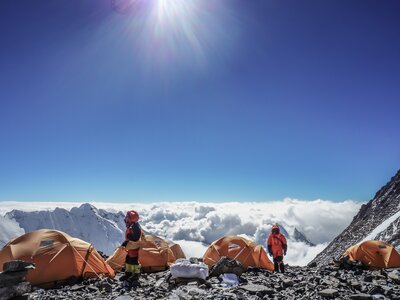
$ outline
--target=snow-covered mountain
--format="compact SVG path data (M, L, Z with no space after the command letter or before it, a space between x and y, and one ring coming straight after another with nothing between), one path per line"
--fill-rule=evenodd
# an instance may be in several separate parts
M175 203L141 204L120 207L123 211L117 210L118 206L114 207L104 206L108 209L100 209L91 204L85 203L78 207L56 208L51 209L47 203L42 210L32 209L28 206L7 212L3 218L9 222L13 222L21 230L7 236L11 238L23 233L44 228L54 228L92 243L97 249L109 254L123 241L125 226L123 221L126 207L137 209L140 213L140 223L145 231L180 243L189 256L199 256L203 254L207 246L215 240L225 235L241 235L253 240L260 244L264 245L273 223L279 222L283 234L287 235L289 246L287 261L294 264L304 265L318 252L326 245L319 243L316 247L299 228L306 228L310 231L312 227L297 222L297 215L294 203L298 206L308 206L302 202L296 200L291 202L282 202L279 210L270 215L266 212L271 211L270 207L276 204L205 204L193 202ZM318 204L328 210L331 206L319 200ZM285 212L283 203L290 204L289 214ZM278 211L282 211L282 217L277 216ZM270 205L268 210L265 206Z
M9 217L0 215L0 247L4 246L6 243L12 239L25 233L24 231L15 220L9 218Z
M310 241L305 235L296 228L294 228L293 237L293 239L299 242L302 242L310 246L315 246L315 244Z
M102 209L98 209L92 205L86 203L78 207L74 207L69 211L65 209L56 207L52 212L47 210L41 211L28 212L20 210L14 210L6 214L7 218L15 220L24 231L28 232L40 229L47 228L60 230L71 235L92 243L98 249L109 254L113 252L117 246L121 244L125 227L123 219L125 215L121 212L117 213L111 213Z
M363 241L375 239L384 241L392 244L399 248L400 244L400 169L395 176L384 186L376 193L375 197L366 204L362 205L358 213L353 219L350 225L327 246L322 252L317 255L313 261L319 264L326 264L338 257L350 246Z

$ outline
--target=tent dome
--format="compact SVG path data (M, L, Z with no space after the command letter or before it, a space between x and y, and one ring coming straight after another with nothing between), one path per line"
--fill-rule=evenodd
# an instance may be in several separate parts
M125 258L130 247L135 249L139 248L139 262L141 265L143 271L148 272L154 272L166 270L167 268L179 258L186 258L180 246L180 245L153 235L145 235L137 242L129 242L126 248L124 247L118 247L111 256L107 259L107 263L116 271L120 271L125 265Z
M400 267L400 255L393 246L382 241L370 240L371 241L366 241L348 248L343 255L344 257L348 256L351 261L357 260L362 262L363 266L374 268L396 268Z
M262 246L255 243L242 237L236 236L225 236L213 242L206 251L203 257L204 262L211 267L217 262L218 262L220 258L224 256L237 260L242 263L245 268L251 267L255 267L262 268L272 271L274 270L274 265L269 259L265 251Z
M65 281L72 277L81 278L87 278L101 276L114 277L115 273L91 244L77 238L72 237L65 233L57 230L43 229L27 233L13 240L4 246L0 252L0 271L2 271L3 263L12 260L22 260L36 264L36 269L28 271L27 280L33 284L45 287L50 286L57 282Z

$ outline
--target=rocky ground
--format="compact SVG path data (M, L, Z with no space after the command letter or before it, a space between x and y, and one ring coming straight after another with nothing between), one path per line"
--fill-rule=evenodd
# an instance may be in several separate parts
M115 299L119 300L140 299L253 299L363 299L400 299L400 269L371 271L359 268L354 270L343 270L333 266L325 266L320 268L300 267L287 267L286 274L276 274L263 270L251 269L241 275L239 285L234 287L225 287L216 276L206 281L177 281L169 278L169 271L142 275L137 286L131 289L126 287L117 279L123 274L119 273L114 280L88 280L72 286L66 286L59 289L48 290L38 289L30 294L30 299Z

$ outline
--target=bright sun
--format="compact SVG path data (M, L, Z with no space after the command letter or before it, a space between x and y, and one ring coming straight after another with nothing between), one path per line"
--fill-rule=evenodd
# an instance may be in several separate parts
M158 39L162 38L170 45L174 43L182 43L184 44L179 46L188 46L198 55L202 55L201 35L202 35L201 29L202 25L201 20L201 5L200 1L192 0L156 0L156 4L153 11L153 19L155 23L154 30L155 37Z
M206 59L206 52L226 42L226 36L222 29L226 23L226 1L184 0L111 0L114 8L117 12L128 15L131 23L130 28L135 32L132 36L140 38L140 44L152 64L155 61L165 62L190 60L190 62L203 63Z

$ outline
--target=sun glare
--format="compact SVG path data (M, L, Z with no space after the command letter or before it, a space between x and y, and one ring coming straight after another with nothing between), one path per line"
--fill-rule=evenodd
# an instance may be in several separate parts
M223 29L226 24L226 1L215 1L211 2L198 0L113 0L117 6L115 10L129 15L131 22L131 30L135 31L134 38L140 37L140 43L136 43L147 57L147 63L169 64L173 61L183 62L188 60L192 63L203 65L206 59L207 53L222 45L226 42L226 36Z
M165 51L166 50L170 52L178 49L191 50L196 57L201 59L204 55L203 50L202 37L204 33L203 25L201 21L201 5L200 1L191 0L187 1L181 0L157 0L153 12L152 19L154 23L153 31L152 33L155 40L162 43Z

